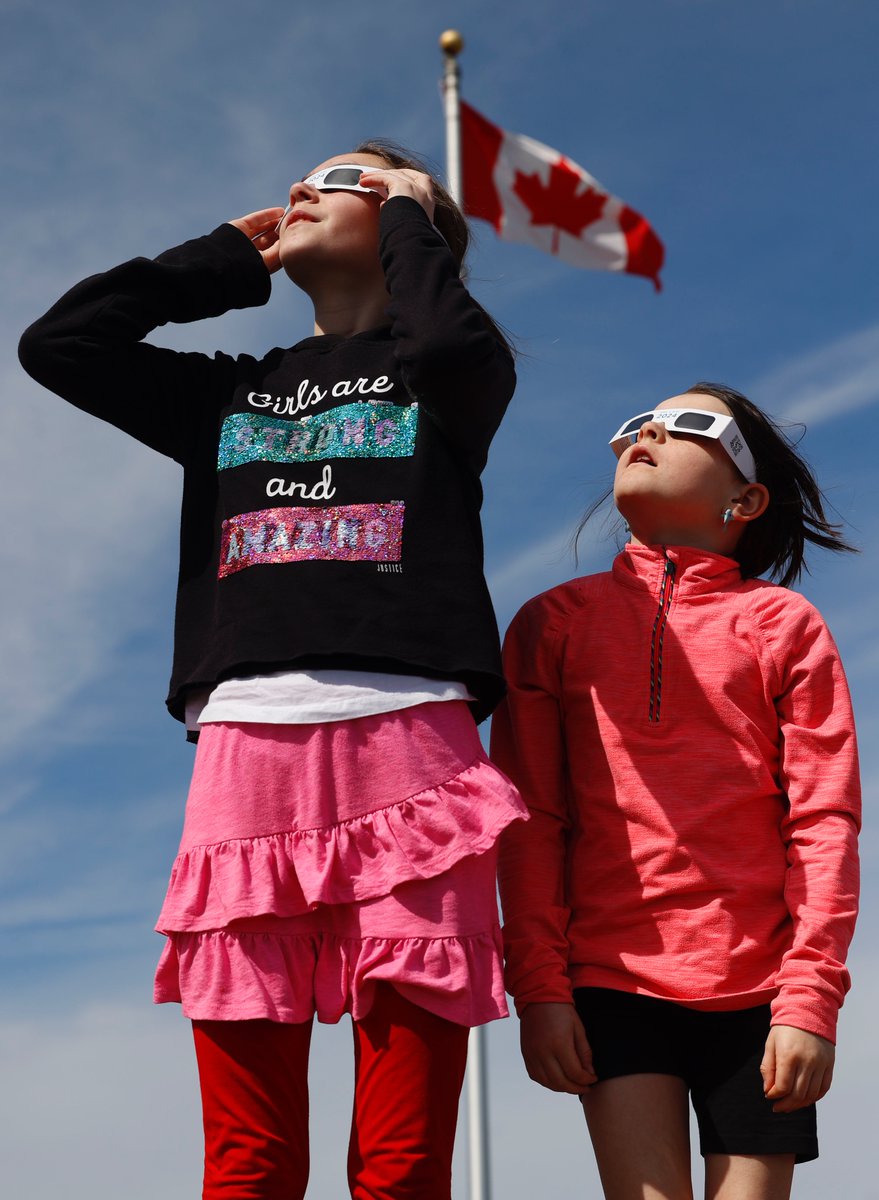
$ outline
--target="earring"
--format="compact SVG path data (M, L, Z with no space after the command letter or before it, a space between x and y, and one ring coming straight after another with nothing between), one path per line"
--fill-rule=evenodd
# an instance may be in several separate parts
M733 517L733 512L731 508L726 508L722 515L722 523L724 528L732 521Z

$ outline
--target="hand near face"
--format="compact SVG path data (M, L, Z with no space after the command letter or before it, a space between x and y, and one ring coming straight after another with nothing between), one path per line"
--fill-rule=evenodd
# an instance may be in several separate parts
M376 167L362 173L360 183L366 187L381 187L387 190L388 198L397 195L409 196L418 202L432 221L434 213L435 205L432 182L430 176L424 173L404 168L396 169Z
M280 269L281 265L279 254L277 226L286 210L280 207L266 208L227 222L240 230L249 238L260 253L269 272L274 273Z

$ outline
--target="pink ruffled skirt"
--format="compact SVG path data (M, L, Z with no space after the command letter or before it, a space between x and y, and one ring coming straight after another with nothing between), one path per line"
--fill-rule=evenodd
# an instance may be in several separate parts
M181 844L157 927L168 938L155 977L155 1002L179 1002L192 1020L268 1018L280 1022L336 1021L347 1011L357 1020L369 1011L376 981L390 981L405 998L448 1020L471 1027L506 1015L495 883L496 842L504 827L527 814L515 788L487 759L468 708L463 702L444 702L324 725L212 724L201 729Z

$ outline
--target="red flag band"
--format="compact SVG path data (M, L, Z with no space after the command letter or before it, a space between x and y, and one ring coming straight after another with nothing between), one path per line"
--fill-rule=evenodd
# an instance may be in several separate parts
M460 104L464 208L468 215L489 221L503 239L536 246L573 266L620 271L648 277L660 291L659 273L664 259L664 247L646 219L604 189L588 172L556 151L528 137L502 130L464 102Z

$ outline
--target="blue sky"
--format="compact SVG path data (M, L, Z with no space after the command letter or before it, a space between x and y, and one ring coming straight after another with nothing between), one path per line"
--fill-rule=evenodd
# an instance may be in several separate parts
M485 473L487 569L502 626L528 596L574 574L603 568L614 551L598 524L583 537L578 569L567 546L582 509L611 476L607 438L621 420L705 377L738 386L779 417L809 425L804 446L831 501L864 552L855 558L816 557L803 589L822 609L842 648L858 713L868 814L879 768L875 455L870 438L879 399L879 316L873 226L879 196L874 124L879 94L875 65L879 12L863 0L560 0L456 3L326 0L319 4L79 0L0 1L2 176L0 483L5 539L0 657L7 668L0 725L1 1057L5 1096L0 1145L8 1193L26 1200L188 1199L198 1192L200 1157L197 1095L186 1024L176 1009L150 1007L151 974L161 941L151 931L180 829L191 751L163 707L170 655L179 477L175 466L67 407L23 376L13 354L20 331L76 280L135 255L153 255L222 221L283 200L291 178L368 135L392 136L443 164L438 34L449 26L464 31L463 96L498 124L556 146L650 219L668 247L662 295L638 278L575 270L477 225L472 290L520 341L520 386ZM873 1014L879 974L877 839L869 821L864 840L865 908L851 960L856 986L843 1012L836 1084L821 1108L822 1158L797 1172L796 1197L875 1196L869 1160L877 1053ZM598 1191L576 1102L541 1091L523 1075L512 1020L492 1027L488 1039L495 1193L509 1200ZM341 1196L350 1068L345 1024L319 1031L313 1055L313 1197ZM278 279L268 307L161 333L165 345L258 352L309 333L309 306ZM462 1129L456 1165L457 1195L466 1195L466 1134Z

